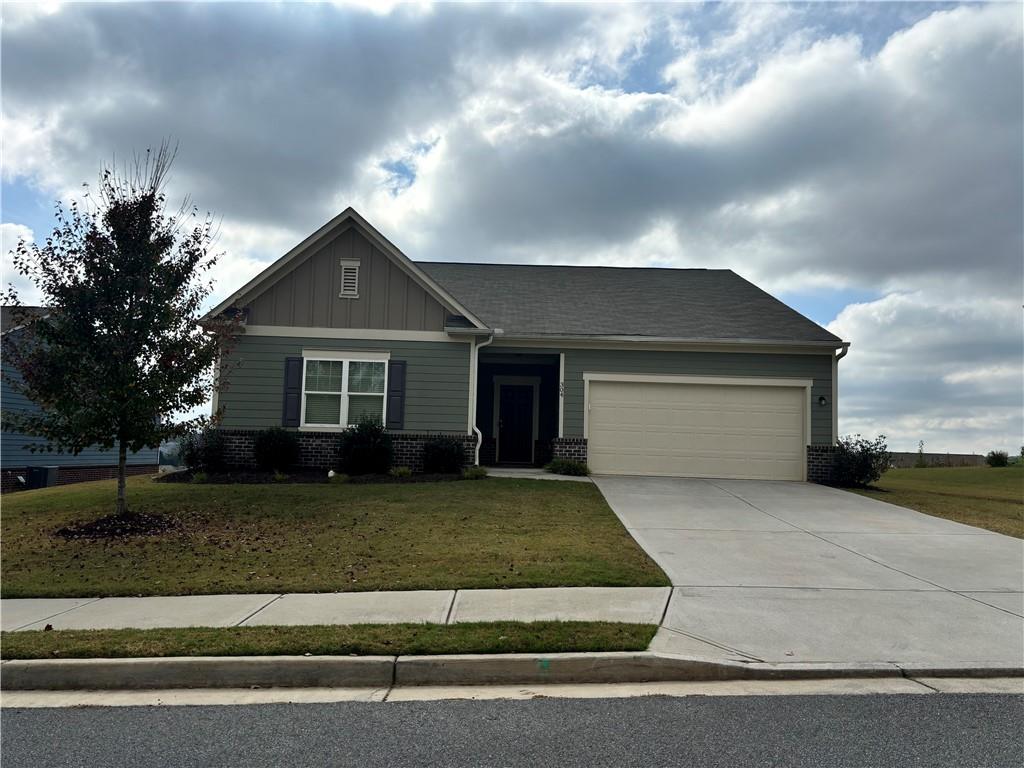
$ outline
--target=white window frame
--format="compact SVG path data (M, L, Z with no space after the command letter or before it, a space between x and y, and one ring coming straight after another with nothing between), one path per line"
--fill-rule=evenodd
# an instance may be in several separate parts
M339 298L355 299L359 299L360 261L357 259L350 259L342 258L339 263L341 270L341 283L339 289ZM347 270L354 272L354 290L350 291L346 291L345 287L346 283L345 278Z
M336 353L318 353L303 356L301 416L299 430L329 431L333 430L342 431L352 426L348 423L349 403L349 394L362 395L377 395L377 393L350 393L348 388L350 363L359 362L380 363L384 365L384 381L383 390L380 394L382 401L381 425L386 426L387 399L389 366L389 354L367 354L342 357ZM306 376L308 362L339 362L343 363L342 374L342 391L306 390ZM307 394L339 395L341 403L339 423L333 424L311 423L306 420L306 406Z

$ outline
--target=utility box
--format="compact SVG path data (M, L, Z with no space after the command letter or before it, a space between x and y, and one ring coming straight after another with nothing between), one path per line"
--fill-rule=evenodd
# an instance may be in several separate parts
M58 482L59 466L38 466L28 468L27 489L34 489L56 486Z

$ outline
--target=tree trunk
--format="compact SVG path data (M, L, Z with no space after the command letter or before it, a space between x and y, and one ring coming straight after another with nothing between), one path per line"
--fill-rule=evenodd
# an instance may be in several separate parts
M120 515L127 513L126 496L126 471L127 449L124 441L119 439L118 470L118 478L117 495L116 514Z

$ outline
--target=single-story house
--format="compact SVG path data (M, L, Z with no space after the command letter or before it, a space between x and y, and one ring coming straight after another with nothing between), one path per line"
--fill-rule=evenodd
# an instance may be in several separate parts
M825 480L836 438L837 364L849 345L730 270L413 262L351 207L319 229L209 313L243 312L244 332L233 349L228 384L214 395L233 462L245 463L251 455L252 431L276 425L299 431L305 465L331 467L339 431L363 417L380 418L394 437L396 463L416 468L423 441L440 433L461 438L473 463L539 466L555 456L586 461L596 473L794 480Z
M116 450L104 450L95 445L76 454L42 451L31 452L30 448L44 442L39 438L18 432L4 431L0 436L0 493L48 485L59 485L117 477L118 454ZM39 406L28 399L12 383L20 380L17 371L4 364L0 386L0 420L8 414L39 410ZM158 469L158 449L152 448L129 454L127 460L127 474L155 474ZM10 307L0 309L0 343L5 342L8 336L23 330ZM47 311L45 307L22 307L20 322L27 318L45 319Z

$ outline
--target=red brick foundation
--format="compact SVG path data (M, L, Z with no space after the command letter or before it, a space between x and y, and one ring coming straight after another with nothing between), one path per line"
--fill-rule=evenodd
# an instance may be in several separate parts
M58 474L57 485L65 485L89 481L115 478L117 474L117 467L109 465L93 466L58 466ZM0 473L0 493L6 493L26 489L18 480L18 476L28 479L28 467L19 467L14 469L3 469ZM158 465L127 465L126 472L128 476L154 474L158 473Z

